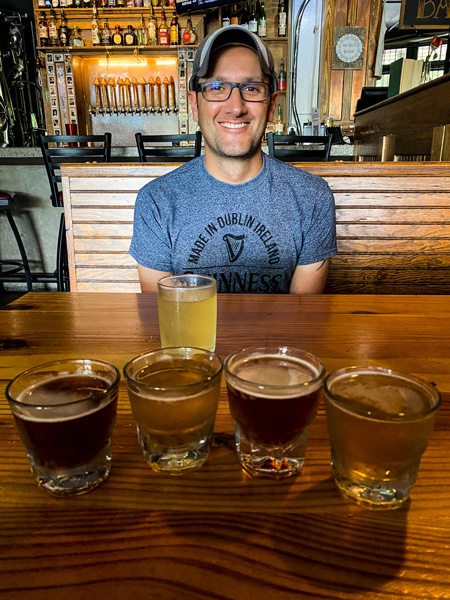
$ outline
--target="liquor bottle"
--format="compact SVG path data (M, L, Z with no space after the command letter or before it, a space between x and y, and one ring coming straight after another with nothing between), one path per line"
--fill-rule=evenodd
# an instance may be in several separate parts
M278 105L277 118L276 122L275 123L275 135L283 135L284 127L284 123L283 125L281 110L281 105Z
M84 46L84 41L80 34L79 33L77 25L74 25L73 28L72 33L69 39L69 45L72 47L80 47Z
M83 9L84 8L90 8L91 6L91 1L89 0L82 0Z
M123 44L123 36L121 32L120 27L119 25L116 25L114 34L112 36L112 45L117 46L122 46Z
M183 40L184 44L186 45L190 45L195 44L197 36L194 27L193 28L191 17L189 12L188 16L186 29L184 33Z
M277 89L281 91L286 90L286 83L287 77L286 72L284 68L284 63L283 59L281 59L280 66L280 70L278 76L278 84Z
M162 9L161 14L161 21L159 27L159 44L164 46L168 46L169 44L169 39L168 28L166 23L166 19L164 11L164 9Z
M101 45L106 46L110 46L111 44L111 40L112 36L111 35L111 31L109 28L107 23L107 19L105 19L104 23L104 27L101 34Z
M258 22L258 36L261 37L266 37L267 33L267 25L265 11L264 4L264 0L261 3L261 5L260 14Z
M158 7L160 4L159 0L152 0L152 6L154 7Z
M117 0L117 7L122 8L126 7L125 6L125 0Z
M68 28L67 23L63 9L61 9L61 23L59 29L59 42L60 46L64 47L68 46L69 40L69 32Z
M67 6L67 0L60 0L60 7L62 8L66 8Z
M127 46L132 46L136 45L137 39L136 41L136 36L131 25L128 25L127 30L124 36L124 45Z
M278 37L286 37L287 33L287 16L284 5L284 0L280 0L278 15Z
M137 32L137 41L138 45L147 45L148 41L148 35L146 27L145 29L144 18L142 14L141 18Z
M66 4L67 8L73 8L74 6L74 0L66 0Z
M45 0L39 0L38 5L38 7L39 9L44 8L46 7L46 3Z
M82 8L82 0L74 0L75 8Z
M106 8L108 5L108 0L100 0L100 7L102 8Z
M101 44L100 33L98 22L98 14L96 4L94 4L93 10L93 14L91 23L92 31L92 43L95 47L96 46Z
M51 2L52 8L58 8L59 6L59 0L52 0L52 4Z
M249 29L249 16L248 5L245 1L244 6L241 18L241 26L247 29Z
M152 7L150 4L150 14L148 20L148 44L151 46L156 46L158 42L158 38L157 25L156 20L154 16Z
M249 31L253 32L253 33L257 34L258 26L257 20L256 18L255 9L253 1L252 0L251 7L251 14L249 22Z
M230 25L230 19L229 8L228 6L224 6L222 9L222 27L226 27Z
M116 6L116 0L108 0L108 7L111 8L115 8Z
M49 44L49 34L48 27L44 12L40 12L39 29L39 45L42 47L47 47Z
M233 25L238 25L239 23L239 19L237 11L237 4L233 5L233 8L230 20L230 24Z
M49 45L52 46L58 46L59 42L59 40L58 29L57 29L55 13L53 9L51 9L50 14L48 25L49 35Z
M179 45L180 41L180 34L178 20L175 14L175 12L172 17L171 23L170 26L170 45Z

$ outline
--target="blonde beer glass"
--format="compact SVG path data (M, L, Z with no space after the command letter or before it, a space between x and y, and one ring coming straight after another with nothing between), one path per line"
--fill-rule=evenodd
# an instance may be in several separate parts
M414 376L381 367L352 367L339 369L328 376L324 384L328 428L331 445L331 463L334 477L337 485L343 495L363 506L374 509L397 508L406 501L416 480L422 454L426 449L441 402L441 397L436 387Z
M198 348L177 347L157 350L136 357L125 365L124 370L133 415L137 423L138 437L144 456L154 470L176 475L200 468L208 457L213 436L216 412L218 406L222 368L222 360L211 352Z
M116 411L120 373L113 365L98 360L84 359L66 359L35 367L17 376L7 387L6 393L19 433L27 452L32 473L40 486L50 493L57 496L75 495L87 492L99 485L109 475L111 464L111 439L116 417Z
M310 425L315 416L323 380L325 376L325 368L319 359L304 351L288 347L263 347L245 349L228 357L225 362L225 371L230 409L235 428L237 454L242 467L252 475L276 478L283 478L299 473L303 466Z
M202 275L186 274L165 277L159 280L157 289L158 301L158 310L161 344L162 348L171 347L193 347L202 348L212 352L215 350L217 318L217 286L214 278Z

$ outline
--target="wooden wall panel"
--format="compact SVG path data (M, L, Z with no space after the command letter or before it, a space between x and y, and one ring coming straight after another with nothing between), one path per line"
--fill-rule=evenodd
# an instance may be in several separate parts
M323 117L332 116L336 124L347 128L353 124L353 116L357 99L360 97L362 87L374 84L373 77L373 70L381 17L382 0L335 0L326 3L323 36L321 113ZM362 70L332 70L332 63L334 36L334 27L359 26L367 28L364 52L364 64Z

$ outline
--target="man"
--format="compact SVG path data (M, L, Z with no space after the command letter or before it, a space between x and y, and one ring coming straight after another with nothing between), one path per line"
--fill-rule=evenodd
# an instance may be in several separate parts
M326 280L329 258L336 253L334 200L326 181L262 154L261 143L268 120L272 120L277 98L277 83L272 55L260 38L240 26L229 26L206 37L198 48L189 85L189 98L194 119L201 129L205 146L204 155L149 183L138 194L135 211L134 231L130 253L137 260L142 291L155 291L158 279L172 273L200 273L216 277L218 292L311 294L323 292Z

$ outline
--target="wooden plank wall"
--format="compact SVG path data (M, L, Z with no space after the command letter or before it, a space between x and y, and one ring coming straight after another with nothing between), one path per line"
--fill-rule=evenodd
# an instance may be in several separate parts
M333 117L336 125L340 125L346 128L353 124L353 116L357 100L360 96L362 87L376 85L373 75L378 38L382 12L382 0L326 0L325 9L322 59L321 104L321 115ZM363 69L357 70L332 70L334 36L334 28L346 26L367 27Z
M300 163L296 166L321 176L327 180L335 195L338 245L338 255L332 259L327 288L328 293L439 294L450 294L450 163L394 163ZM171 170L178 165L157 165L149 163L138 165L101 164L63 166L62 170L71 284L72 291L140 291L136 265L128 253L132 230L134 202L139 189L151 179Z

